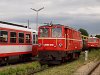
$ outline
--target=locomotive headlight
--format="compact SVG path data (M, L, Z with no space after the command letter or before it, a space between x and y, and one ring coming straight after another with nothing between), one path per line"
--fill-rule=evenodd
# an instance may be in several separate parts
M40 47L43 45L39 44L37 45Z
M62 44L60 42L59 47L62 47Z
M90 45L93 46L95 45Z

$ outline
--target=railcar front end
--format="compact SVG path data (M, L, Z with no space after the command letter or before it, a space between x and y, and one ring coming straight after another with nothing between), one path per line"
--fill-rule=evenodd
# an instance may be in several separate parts
M95 37L88 37L88 39L87 46L88 44L88 49L93 48L100 48L100 39Z
M0 64L2 61L6 61L6 62L11 59L15 59L14 60L17 58L21 59L21 61L25 60L26 62L26 60L31 58L32 56L32 42L33 38L32 40L32 34L33 32L36 33L36 31L31 29L21 27L9 25L7 24L0 24Z

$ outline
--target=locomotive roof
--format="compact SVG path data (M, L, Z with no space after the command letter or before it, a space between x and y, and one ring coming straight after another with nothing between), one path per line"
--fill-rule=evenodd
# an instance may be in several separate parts
M12 25L14 26L6 24L0 24L0 28L6 28L11 29L20 30L32 32L36 32L37 34L37 31L35 30L22 27L16 26Z
M49 25L50 24L46 25L44 25L40 27L51 26L65 26L63 27L68 28L79 32L81 32L77 30L68 26L63 25L59 24L55 24Z
M87 37L90 38L98 38L96 37Z
M57 24L46 24L48 25L43 25L40 27L51 26L63 26L65 25Z

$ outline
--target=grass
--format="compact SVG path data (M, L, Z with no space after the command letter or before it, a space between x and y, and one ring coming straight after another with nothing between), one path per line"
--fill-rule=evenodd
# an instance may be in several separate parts
M40 62L33 62L31 63L25 64L13 65L5 67L0 69L0 75L29 75L29 73L31 73L32 71L32 74L34 70L35 71L41 68L40 64L38 63Z
M84 60L84 54L81 55L80 58L71 62L66 62L65 64L58 66L56 66L52 68L50 68L41 72L36 73L35 75L72 75L80 66L84 65L89 62L96 60L94 59L100 60L100 50L93 50L89 52L89 56L87 61Z
M63 64L58 66L54 66L45 70L34 74L35 75L71 75L81 66L91 61L94 61L95 59L100 60L100 50L91 50L93 51L89 52L89 56L88 61L85 61L84 58L84 53L81 55L79 59L69 62L67 62ZM30 75L30 74L35 72L41 69L42 68L39 62L35 61L34 62L25 64L21 64L8 66L1 68L0 69L0 75Z

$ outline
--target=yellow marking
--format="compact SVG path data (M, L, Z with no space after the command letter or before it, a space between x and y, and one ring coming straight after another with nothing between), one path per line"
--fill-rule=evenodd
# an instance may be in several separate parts
M67 39L65 38L53 38L50 37L46 38L37 38L40 39Z
M81 35L83 39L88 39L88 36Z
M67 40L72 40L79 41L83 41L81 40L73 39L67 38Z
M71 40L82 41L82 40L73 39L67 38L37 38L40 39L60 39Z
M66 43L66 33L65 36L65 49L67 44Z

